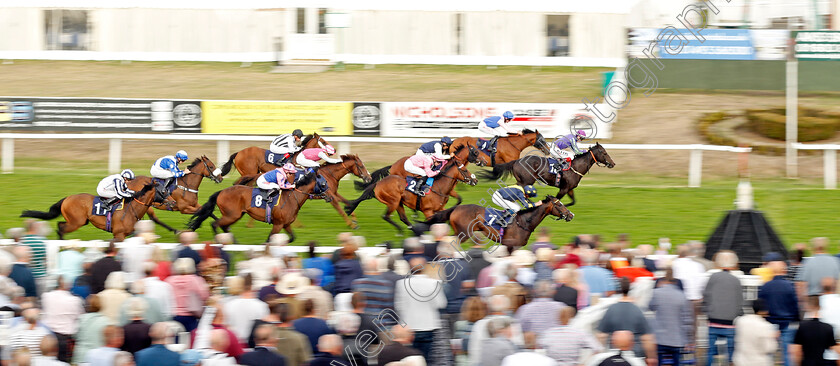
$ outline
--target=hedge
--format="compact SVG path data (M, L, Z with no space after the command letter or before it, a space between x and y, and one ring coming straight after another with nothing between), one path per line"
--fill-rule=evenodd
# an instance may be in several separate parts
M828 139L834 136L840 124L840 113L836 112L824 112L809 108L798 108L798 136L797 140L801 142L810 142ZM766 137L778 140L785 140L786 128L786 122L785 109L781 108L761 110L749 109L745 111L748 121L748 127L754 132Z

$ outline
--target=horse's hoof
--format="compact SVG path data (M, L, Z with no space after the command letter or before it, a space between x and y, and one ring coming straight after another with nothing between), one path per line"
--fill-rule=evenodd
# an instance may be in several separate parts
M350 225L350 228L353 230L357 230L359 229L359 225L356 223L354 223Z
M182 232L183 231L177 230L173 230L173 232L175 236L179 236Z

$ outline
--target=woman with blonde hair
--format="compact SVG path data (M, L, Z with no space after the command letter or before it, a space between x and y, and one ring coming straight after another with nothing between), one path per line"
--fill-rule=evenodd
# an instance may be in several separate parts
M105 290L101 291L98 295L101 302L101 313L105 315L111 322L116 323L119 321L120 310L124 302L133 296L126 291L126 285L124 281L124 272L117 271L109 274L105 282Z
M164 250L157 246L154 246L152 252L151 260L156 264L156 267L152 274L157 277L162 281L165 281L167 277L171 276L171 262L168 255L164 251Z
M479 296L472 296L465 299L461 308L461 320L454 322L454 334L453 345L456 350L456 358L463 359L463 363L466 363L466 358L470 337L474 324L478 321L484 318L487 314L487 306Z
M192 258L179 258L174 262L173 267L175 274L167 278L166 282L172 286L175 300L173 312L174 315L173 320L177 321L183 325L187 331L192 331L197 327L199 318L202 311L204 303L210 295L207 284L203 278L195 274L195 263Z

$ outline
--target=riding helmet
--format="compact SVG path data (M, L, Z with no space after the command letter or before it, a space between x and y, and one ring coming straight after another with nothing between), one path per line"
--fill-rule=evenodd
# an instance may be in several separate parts
M587 138L586 133L584 130L577 130L575 135L582 139L586 139Z
M300 129L295 129L292 133L292 135L299 138L303 138L304 134L303 133Z
M452 139L447 136L445 136L441 138L440 142L445 144L450 145L452 144Z
M183 150L179 150L175 155L176 159L178 159L182 161L184 161L188 160L188 156L186 152Z
M503 117L506 119L511 119L511 120L515 118L514 114L510 111L507 111L503 113Z
M291 163L287 163L282 166L282 168L283 170L289 173L295 173L297 172L297 168L292 164Z
M331 145L325 145L324 148L326 152L328 155L332 155L336 153L336 152L335 148Z
M523 188L524 194L529 197L536 197L537 195L537 191L534 186L530 185L525 185Z
M132 170L128 169L125 169L120 173L121 177L122 177L127 180L131 180L135 178L135 175Z

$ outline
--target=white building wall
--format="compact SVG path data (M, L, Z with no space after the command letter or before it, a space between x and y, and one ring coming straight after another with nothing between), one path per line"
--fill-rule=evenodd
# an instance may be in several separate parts
M578 13L571 16L569 29L570 45L570 53L572 57L595 58L622 58L626 56L625 49L627 35L624 27L626 15L620 14L610 14Z
M545 56L547 46L545 32L545 15L540 13L498 12L473 12L464 14L464 36L463 54L475 56L523 56L538 57Z
M35 8L6 8L0 10L0 43L0 50L31 51L40 50L45 47L44 13L43 10Z
M452 35L454 27L454 16L448 12L410 11L377 11L360 10L351 12L351 28L337 30L343 39L344 52L349 54L416 55L451 55L456 40Z

